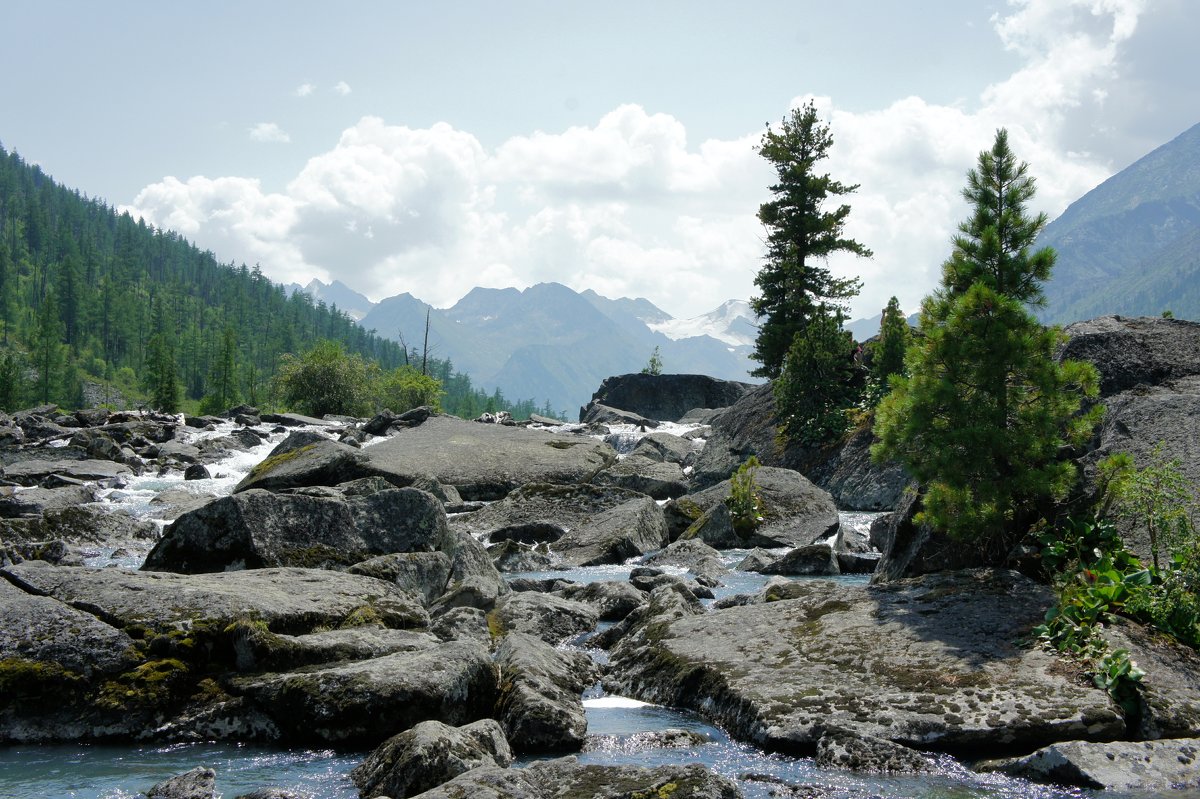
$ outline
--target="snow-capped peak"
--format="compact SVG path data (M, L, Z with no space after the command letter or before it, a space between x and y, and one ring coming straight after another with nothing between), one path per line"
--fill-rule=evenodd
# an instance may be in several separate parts
M734 346L750 346L754 344L758 329L755 316L746 300L729 300L714 310L702 315L688 319L671 319L664 321L645 321L648 327L674 340L706 335Z

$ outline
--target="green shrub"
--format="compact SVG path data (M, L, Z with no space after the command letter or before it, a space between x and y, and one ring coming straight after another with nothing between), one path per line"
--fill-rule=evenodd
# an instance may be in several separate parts
M755 478L757 470L761 465L756 456L752 455L731 475L730 497L725 501L731 516L734 529L740 536L745 537L752 533L764 519L761 500Z

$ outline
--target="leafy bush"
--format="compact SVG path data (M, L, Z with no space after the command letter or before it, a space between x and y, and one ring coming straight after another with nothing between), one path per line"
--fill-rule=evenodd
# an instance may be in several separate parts
M764 519L762 512L762 502L755 479L756 472L761 465L756 456L752 455L731 475L730 497L725 501L731 516L734 529L740 536L745 537L752 533Z
M405 365L386 373L379 381L377 401L379 405L399 414L420 406L427 406L437 411L441 410L442 385L440 381L430 376L422 374L414 367Z
M276 377L280 395L285 405L318 418L328 414L363 415L370 412L370 403L374 382L378 369L374 364L368 364L359 354L348 354L340 343L327 340L318 343L307 353L299 358L287 353L281 357Z

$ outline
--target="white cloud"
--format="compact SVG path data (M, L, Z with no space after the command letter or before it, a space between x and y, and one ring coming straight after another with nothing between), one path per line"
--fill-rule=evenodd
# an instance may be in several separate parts
M262 122L256 124L248 129L249 135L251 139L258 142L271 143L289 143L291 139L289 134L273 122Z
M315 91L316 87L313 83L306 83L299 84L294 91L294 95L297 97L302 98L310 96Z
M334 92L342 96L348 95L352 92L352 88L344 81L339 81L333 88Z
M443 123L416 130L367 116L343 132L334 147L313 157L283 190L265 194L257 181L237 178L166 180L143 189L133 207L155 225L174 227L225 258L259 262L277 280L339 279L377 299L405 291L439 305L452 303L474 286L520 286L551 280L608 295L645 296L680 317L693 316L734 297L750 297L763 250L756 209L767 197L772 172L755 151L759 130L733 139L690 143L683 119L624 104L603 115L594 125L515 136L488 151L472 134ZM837 178L863 187L848 199L853 208L847 232L875 251L874 259L834 258L831 268L864 278L864 291L852 310L857 317L876 314L893 293L910 312L937 282L953 231L966 212L961 193L966 171L1000 126L1007 127L1015 150L1040 181L1036 209L1054 214L1109 175L1112 166L1078 150L1078 131L1103 119L1105 95L1120 76L1122 45L1137 32L1142 3L1135 0L1019 0L991 20L1000 45L1021 56L1021 65L1005 80L981 89L975 102L943 106L910 96L873 111L848 111L833 98L814 98L836 139L827 168Z

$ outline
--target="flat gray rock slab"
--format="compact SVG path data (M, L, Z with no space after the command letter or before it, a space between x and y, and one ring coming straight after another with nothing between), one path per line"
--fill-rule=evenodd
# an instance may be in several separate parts
M383 441L364 449L371 471L401 484L417 475L431 475L443 484L455 486L464 500L496 500L522 485L534 482L569 484L585 482L598 472L616 461L616 453L608 445L586 437L553 434L533 429L470 422L446 416L434 416L415 427L402 429Z
M188 575L77 567L55 567L38 561L29 561L4 569L4 575L22 587L85 610L121 628L138 625L161 631L203 624L224 626L238 619L263 620L273 632L304 634L319 626L336 627L353 612L369 605L389 627L424 627L429 619L416 596L375 578L330 571L293 568L266 569L199 575Z
M1065 742L1045 747L1026 757L988 764L985 770L994 770L1035 781L1103 790L1149 792L1159 795L1170 790L1194 790L1200 787L1200 739L1168 739L1152 741L1097 743L1078 741Z
M0 578L0 661L18 660L57 666L75 675L87 678L97 675L117 673L131 666L138 661L130 653L135 642L125 633L91 615L49 597L28 593Z
M476 642L456 641L352 663L234 679L230 690L247 698L275 723L287 738L301 741L373 745L420 722L432 719L456 726L490 716L497 696L496 670L486 647Z
M107 460L26 460L13 463L3 468L3 476L12 481L24 485L33 485L52 475L58 475L82 481L97 481L108 480L132 474L133 470L127 465Z
M1079 682L1071 669L1045 651L1017 645L1041 619L1052 598L1048 590L1013 572L984 570L938 574L879 586L846 586L827 581L797 582L791 599L655 621L626 636L613 652L609 688L662 704L688 707L716 717L734 735L773 750L811 753L823 727L837 727L919 748L1038 747L1055 741L1077 739L1110 740L1125 734L1123 718L1104 692Z

